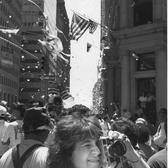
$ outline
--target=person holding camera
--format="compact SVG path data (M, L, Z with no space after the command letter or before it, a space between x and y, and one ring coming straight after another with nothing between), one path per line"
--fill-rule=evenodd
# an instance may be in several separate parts
M115 168L116 166L115 162L110 162L110 164L107 164L108 157L110 157L106 152L110 153L109 150L111 146L109 143L106 147L102 140L103 138L113 140L114 136L113 134L109 134L108 137L102 137L102 130L99 122L97 118L93 116L84 115L80 113L73 113L72 115L68 115L64 116L58 121L55 134L55 144L50 147L49 150L47 165L47 168L56 168L54 167L61 168L104 168L108 167L111 168ZM132 163L134 168L150 168L147 164L134 149L129 140L125 135L118 132L116 132L115 138L123 142L124 146L124 157L128 159ZM112 147L112 151L116 151L116 149ZM122 163L122 157L121 157L120 163ZM117 164L118 167L122 164Z
M112 131L109 132L109 136L111 139L110 143L108 150L110 161L114 166L116 168L136 168L149 167L145 160L145 155L137 146L137 128L135 124L132 121L123 119L119 119L119 120L113 122L111 126L112 127Z

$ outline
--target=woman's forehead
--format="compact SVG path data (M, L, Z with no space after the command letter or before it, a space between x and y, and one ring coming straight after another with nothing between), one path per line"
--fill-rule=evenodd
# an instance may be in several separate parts
M79 142L80 144L89 143L96 141L98 140L92 138L88 138L88 139L83 140Z

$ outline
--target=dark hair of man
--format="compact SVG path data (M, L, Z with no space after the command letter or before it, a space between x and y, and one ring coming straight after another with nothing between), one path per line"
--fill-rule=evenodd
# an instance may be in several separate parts
M138 143L143 144L149 141L150 133L149 128L147 126L143 125L137 125L138 135Z
M61 96L55 96L53 100L53 103L56 105L62 105L63 103Z
M129 138L131 143L134 148L136 148L137 142L137 128L134 122L130 121L132 120L119 119L119 120L114 121L111 126L112 126L112 130L115 131L117 131L124 134Z
M20 115L23 119L24 115L26 109L25 104L18 102L17 103L13 103L12 109L15 110L19 111L20 113Z
M90 109L86 106L81 104L77 104L68 109L68 114L70 114L70 115L77 112L78 114L78 112L84 115L90 112Z
M72 168L74 167L71 161L71 157L75 147L76 143L79 142L89 139L94 139L98 140L99 138L102 134L101 127L98 120L93 116L87 116L81 115L78 113L73 114L75 115L68 115L61 118L57 124L55 140L55 146L51 146L49 151L48 164L48 168L56 168L54 167L61 168Z

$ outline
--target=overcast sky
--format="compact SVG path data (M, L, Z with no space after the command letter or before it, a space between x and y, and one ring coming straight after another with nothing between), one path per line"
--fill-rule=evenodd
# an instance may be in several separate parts
M100 56L99 44L100 34L100 27L99 25L97 29L92 36L88 31L77 41L71 41L71 55L72 53L71 61L70 82L70 90L73 97L75 98L75 102L79 104L83 104L90 107L92 106L92 90L94 85L97 80L97 68L98 60ZM86 16L100 23L100 0L81 0L83 1L75 0L65 0L66 7L70 22L74 11ZM89 53L86 51L87 47L87 42L91 43L92 46Z

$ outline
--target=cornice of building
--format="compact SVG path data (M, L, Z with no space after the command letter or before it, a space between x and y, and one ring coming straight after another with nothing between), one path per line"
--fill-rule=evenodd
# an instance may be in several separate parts
M138 36L141 36L147 34L157 33L162 32L166 32L167 26L166 22L162 23L156 23L144 25L138 26L136 27L128 28L121 30L115 31L113 32L113 36L117 39L123 39L130 38Z

